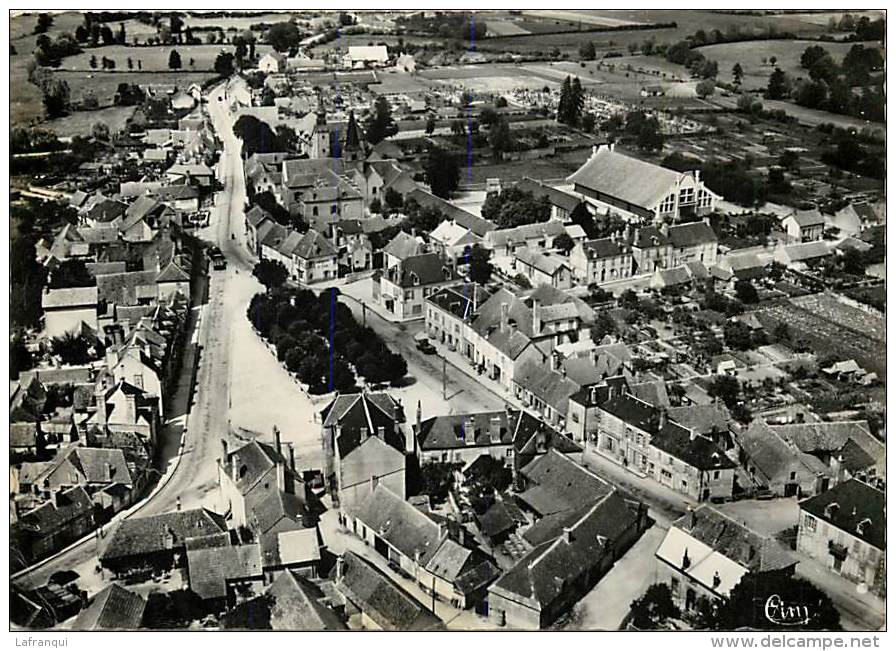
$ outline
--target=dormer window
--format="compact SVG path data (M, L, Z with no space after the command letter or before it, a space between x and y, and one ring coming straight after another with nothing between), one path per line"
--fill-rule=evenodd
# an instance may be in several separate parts
M858 535L863 536L871 525L873 521L869 518L865 518L859 522L856 527L856 531Z

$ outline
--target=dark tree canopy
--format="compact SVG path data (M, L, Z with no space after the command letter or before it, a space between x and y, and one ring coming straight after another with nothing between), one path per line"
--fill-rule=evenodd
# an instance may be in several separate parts
M181 57L177 50L172 50L169 56L168 63L168 69L181 69L182 65Z
M253 270L253 275L269 290L282 285L288 277L288 272L285 266L277 260L261 259L255 266Z
M96 284L95 278L88 270L83 260L75 259L67 259L62 262L52 271L49 284L50 288L62 288L92 286Z
M373 112L366 126L367 136L368 141L372 144L377 144L386 138L397 133L398 129L392 118L391 107L387 98L383 96L378 96L375 101L373 107Z
M551 206L546 197L542 196L537 198L530 192L513 186L498 193L489 193L482 207L482 217L497 224L499 228L509 228L521 225L547 221L551 214Z
M286 22L281 22L271 25L267 33L267 39L271 46L279 52L286 52L293 48L298 47L301 37L298 28L294 22L288 21Z
M429 184L433 194L446 199L457 189L459 182L459 167L457 157L453 154L437 146L432 146L429 151L428 155L423 165L425 180Z
M468 258L470 269L469 275L472 282L484 284L490 281L493 270L493 267L490 261L490 251L476 243L470 251Z

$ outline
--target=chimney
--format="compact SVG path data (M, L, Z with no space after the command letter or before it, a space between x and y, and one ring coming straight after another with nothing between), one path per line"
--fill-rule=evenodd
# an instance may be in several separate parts
M232 466L231 470L232 480L235 483L239 480L239 464L240 460L238 455L234 454L231 460Z
M489 428L490 442L493 444L501 444L501 438L502 420L500 416L495 416L490 419Z
M660 226L659 230L662 235L668 237L669 233L669 225L665 222Z
M540 305L538 299L533 299L532 304L532 324L533 334L536 335L541 332L541 326Z
M294 471L296 470L294 446L291 442L288 447L289 453L289 462L290 468Z
M272 429L273 437L273 442L274 448L279 454L281 450L281 434L279 429L275 424Z
M572 527L563 527L563 539L566 544L571 544L573 537Z
M721 583L721 579L719 574L717 570L714 574L712 581L712 585L713 589L717 589Z
M337 583L342 581L344 573L344 556L339 556L336 560L336 581Z
M667 420L667 411L663 408L659 408L658 421L658 429L661 430L666 426Z
M107 462L103 464L104 474L104 479L111 482L112 478L112 467L110 463Z
M62 504L62 498L63 488L58 488L51 491L50 496L52 503L55 508L60 508Z
M228 455L228 444L226 440L225 439L221 439L222 451L222 462L226 462Z
M370 476L370 489L372 493L376 488L377 487L379 478L375 475Z
M614 152L615 150L615 142L613 142L609 144L609 151Z
M368 428L366 426L362 426L361 428L360 426L360 441L362 442L366 440L368 438L369 432Z
M607 384L607 390L608 400L610 400L614 398L615 392L615 388L613 384L609 382Z
M132 424L136 422L137 409L136 404L136 394L130 393L126 395L126 405L125 416L127 424Z
M383 426L378 426L377 429L377 437L381 440L385 440L385 427Z
M505 302L501 302L501 309L500 328L502 332L507 328L508 322L509 305Z
M438 525L439 527L439 540L443 540L447 538L449 533L447 523L441 520Z
M693 530L696 525L697 520L695 510L689 505L687 509L686 518L686 526L688 530Z
M594 406L597 402L597 386L591 386L589 392L589 404Z

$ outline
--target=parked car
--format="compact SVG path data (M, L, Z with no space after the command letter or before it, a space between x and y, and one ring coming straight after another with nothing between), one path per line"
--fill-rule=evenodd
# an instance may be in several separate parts
M437 353L435 346L425 338L417 342L417 348L422 352L428 355Z

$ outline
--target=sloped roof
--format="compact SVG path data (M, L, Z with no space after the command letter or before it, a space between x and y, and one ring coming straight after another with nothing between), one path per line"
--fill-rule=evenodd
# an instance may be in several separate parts
M89 606L82 611L72 625L72 629L82 631L111 630L135 630L141 627L146 603L143 597L117 584L113 583L95 596Z
M443 529L430 515L418 509L394 493L382 483L378 483L376 487L356 511L355 517L375 532L382 539L397 549L408 558L417 559L421 565L425 565L435 555L442 543Z
M485 239L495 247L505 246L509 243L524 243L531 239L551 237L556 237L566 232L562 222L552 219L545 222L538 222L530 224L524 224L511 228L492 230L486 234Z
M279 574L267 589L265 594L273 599L270 609L271 628L275 630L314 631L346 630L346 626L334 611L323 603L325 597L321 589L307 579L287 570Z
M797 210L789 216L802 228L814 226L820 226L824 224L824 218L820 211L816 208L809 210Z
M570 182L605 194L646 209L651 209L668 194L673 191L675 185L684 174L611 150L607 147L601 147L583 166L568 178Z
M388 244L384 247L383 252L394 257L402 261L412 256L418 255L425 250L425 246L421 240L403 231L399 231Z
M515 258L520 262L536 269L552 277L563 268L569 269L568 259L562 256L556 255L550 255L524 247L515 252Z
M16 524L20 528L42 535L48 535L67 525L71 521L92 512L93 508L92 500L83 487L78 486L62 491L59 497L58 506L51 501L44 504L22 515Z
M450 281L455 281L461 279L454 267L447 264L438 253L423 253L405 258L401 266L392 267L386 270L385 277L392 282L404 288L429 285Z
M551 204L569 212L571 212L581 203L581 199L571 194L548 185L538 180L528 177L524 177L523 180L517 183L516 187L525 191L530 192L535 198L546 197Z
M668 230L668 235L674 247L682 248L704 244L709 244L718 242L718 237L710 225L703 221L698 221L670 226Z
M368 436L377 436L378 428L383 427L386 442L397 450L404 452L405 440L394 432L396 423L404 422L404 414L402 409L387 393L355 393L338 395L321 413L324 428L332 427L338 424L341 428L336 443L341 458L344 458L362 442L362 428Z
M42 305L43 309L57 309L74 308L93 307L97 305L98 289L95 285L91 287L74 287L58 289L48 289L42 296Z
M335 587L383 630L392 631L415 631L440 630L444 628L443 623L422 604L367 560L347 550L343 556L343 574L341 580L337 578Z
M226 524L223 517L208 510L201 508L142 517L134 517L124 520L115 531L101 557L102 560L122 558L171 550L184 547L186 539L226 531Z
M488 232L496 229L496 225L490 221L475 215L459 207L420 188L416 188L406 195L406 199L414 199L420 206L437 208L447 217L481 237L485 236Z
M565 455L553 449L538 457L523 468L521 472L530 483L530 487L518 496L520 500L542 516L563 511L574 510L592 504L615 489L612 484L581 466Z
M257 542L244 545L215 547L188 548L186 553L189 575L190 589L203 599L222 599L227 597L227 581L249 578L262 578L262 566L260 546Z
M302 259L312 259L336 256L337 252L330 241L324 236L318 232L313 230L309 230L300 238L292 252L292 254Z
M857 479L850 479L821 494L812 497L800 503L801 509L845 532L859 538L881 550L885 550L886 540L886 498L883 492Z
M588 259L600 259L620 256L629 252L625 243L609 238L601 238L599 239L587 240L581 243L585 254Z

